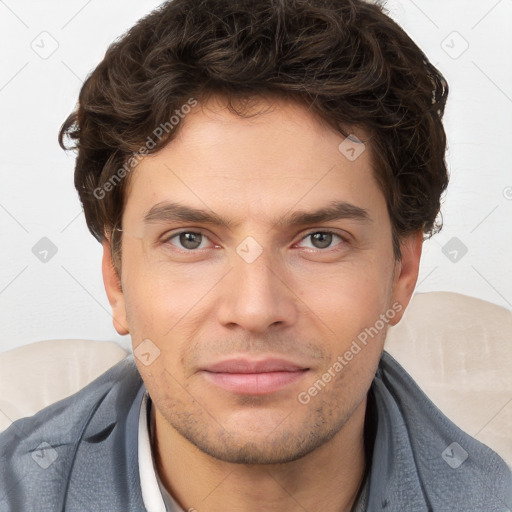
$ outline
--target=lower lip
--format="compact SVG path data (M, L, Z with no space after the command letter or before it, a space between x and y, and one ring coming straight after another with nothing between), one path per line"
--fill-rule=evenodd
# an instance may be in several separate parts
M218 386L229 391L242 394L261 395L275 392L301 379L307 372L307 370L299 371L286 371L262 373L245 374L241 373L218 373L203 371L205 377Z

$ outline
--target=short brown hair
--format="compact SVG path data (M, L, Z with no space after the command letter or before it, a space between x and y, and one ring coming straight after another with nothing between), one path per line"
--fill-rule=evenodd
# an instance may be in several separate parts
M442 227L436 220L440 209L440 200L448 182L445 158L446 138L442 120L448 93L448 83L408 35L388 16L381 5L358 0L174 0L163 4L142 19L109 47L102 61L88 77L81 89L77 108L64 122L59 133L59 143L63 149L78 149L74 178L89 229L100 242L109 237L116 269L120 274L121 242L120 228L125 198L126 178L113 183L112 178L126 176L126 163L151 139L155 145L147 153L153 153L164 147L177 133L178 125L156 141L150 136L192 98L201 101L213 94L227 96L232 112L244 115L231 105L231 99L243 100L258 96L279 96L302 103L346 137L343 126L360 126L368 133L376 177L385 197L392 226L395 258L400 258L400 239L420 230L429 237ZM63 141L65 136L76 142L68 148Z

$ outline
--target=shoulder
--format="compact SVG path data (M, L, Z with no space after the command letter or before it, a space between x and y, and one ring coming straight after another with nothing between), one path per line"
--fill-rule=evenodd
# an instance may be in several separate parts
M0 510L28 510L29 503L20 502L30 496L34 499L47 499L47 503L38 502L38 510L59 510L59 497L55 485L61 488L72 470L81 440L94 443L109 435L116 424L126 416L143 384L131 354L78 392L45 408L33 416L17 420L0 435ZM51 491L51 487L55 487L55 492Z
M399 463L404 469L409 464L408 471L415 473L414 483L434 510L442 510L448 502L456 503L464 509L493 511L504 510L505 504L512 507L512 473L502 458L491 449L463 431L444 415L419 387L413 379L392 356L384 351L372 386L377 402L379 430L388 432L385 437L393 448L385 448L395 460L398 476L400 472Z
M59 427L59 432L65 431L70 432L88 418L95 407L109 395L130 395L136 393L142 382L131 354L84 387L79 391L68 397L48 406L32 416L20 419L12 423L9 428L0 434L0 454L4 455L8 451L8 440L16 440L17 444L14 448L11 444L11 449L19 450L32 436L46 434L51 438L55 427Z

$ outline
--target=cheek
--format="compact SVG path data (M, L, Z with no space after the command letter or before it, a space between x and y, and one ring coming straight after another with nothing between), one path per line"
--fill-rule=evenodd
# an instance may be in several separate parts
M312 329L319 338L319 343L323 344L328 359L325 369L329 369L340 356L344 374L355 372L361 378L371 378L371 373L376 365L381 353L387 327L392 318L384 316L388 310L391 293L391 272L384 265L380 267L374 262L370 261L365 263L359 262L339 269L335 273L319 275L301 284L300 297L305 306L303 310L307 320L303 325L308 329Z
M132 237L123 241L123 287L126 305L132 336L134 331L143 336L149 336L150 332L160 337L171 329L175 322L184 315L191 306L190 302L201 293L201 281L198 277L199 273L194 276L187 275L180 266L173 266L159 257L158 253L143 249L144 245L139 238Z
M125 303L135 357L142 348L136 349L143 343L152 343L157 347L151 349L159 355L149 367L138 362L139 370L144 380L148 379L148 382L165 383L164 388L171 388L175 379L182 384L185 379L183 364L184 350L193 338L195 328L205 320L201 316L202 304L201 300L211 288L210 279L206 280L201 272L191 278L176 270L159 272L163 269L147 268L143 258L132 258L130 262L132 273L126 273L126 285L124 289ZM161 389L154 389L156 395Z
M297 295L303 303L322 318L328 318L330 322L357 324L360 318L362 322L373 320L386 308L392 290L391 271L389 265L383 265L369 258L365 260L355 261L324 268L320 268L306 276L303 274L294 281L298 290Z
M146 366L139 360L135 358L138 370L142 378L149 393L156 404L169 403L184 399L189 395L186 391L187 385L186 380L176 375L174 370L168 365L164 359L164 352L163 354L150 365Z

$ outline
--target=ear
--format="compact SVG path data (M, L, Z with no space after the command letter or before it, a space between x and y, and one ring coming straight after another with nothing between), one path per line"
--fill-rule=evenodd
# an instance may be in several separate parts
M392 304L399 303L402 307L400 310L390 322L390 325L396 325L402 317L414 291L417 281L421 254L423 242L423 233L419 231L405 238L401 242L401 249L402 257L400 261L396 261L395 266L395 271L393 283Z
M114 327L120 335L125 335L129 333L125 304L124 297L119 277L115 269L113 262L109 239L105 239L102 243L103 248L102 271L104 284L110 305L111 305L113 322Z

